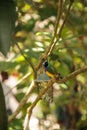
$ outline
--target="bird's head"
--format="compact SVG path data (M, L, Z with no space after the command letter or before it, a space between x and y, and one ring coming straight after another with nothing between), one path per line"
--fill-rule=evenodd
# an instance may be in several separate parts
M48 61L46 59L44 62L43 60L43 65L46 70L48 67Z

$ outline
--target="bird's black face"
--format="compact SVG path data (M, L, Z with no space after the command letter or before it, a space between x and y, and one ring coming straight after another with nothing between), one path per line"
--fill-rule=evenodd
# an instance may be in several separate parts
M43 64L46 69L48 66L48 61L46 60Z
M48 67L48 61L45 61L45 62L44 66L47 67Z

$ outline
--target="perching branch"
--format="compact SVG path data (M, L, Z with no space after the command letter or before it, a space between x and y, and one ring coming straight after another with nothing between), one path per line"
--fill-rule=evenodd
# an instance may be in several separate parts
M84 67L75 71L64 78L60 80L55 79L57 78L54 79L54 78L50 80L49 81L46 87L47 88L43 88L33 103L28 109L27 112L24 123L24 130L28 130L29 128L28 129L29 123L29 122L32 112L33 108L35 107L37 103L41 98L45 92L50 88L48 87L52 87L53 83L57 82L58 83L63 83L72 78L74 78L79 74L87 71L87 66Z
M29 128L29 122L32 112L33 108L35 107L37 103L41 98L45 92L50 88L48 87L51 87L54 82L54 78L53 80L50 80L47 85L47 87L43 88L33 103L27 110L27 112L24 123L24 130L28 130Z
M67 81L72 78L74 78L81 73L83 73L87 71L87 66L84 67L75 71L68 75L64 78L56 82L61 83L62 83Z
M19 105L16 111L8 118L8 122L10 123L18 114L26 103L26 102L30 96L32 92L36 87L36 84L33 82L32 82L29 88L28 92L22 100ZM87 66L86 66L82 68L77 70L63 78L63 79L57 81L56 79L57 84L58 83L62 83L67 81L72 78L74 78L81 73L86 72L87 70ZM37 97L37 98L33 104L32 103L31 108L28 109L28 116L29 114L32 115L29 113L32 113L32 110L40 99L41 97L46 91L49 87L51 85L47 85L48 87L47 86L45 90L44 88L38 96L40 97ZM53 81L49 81L52 82L53 84ZM30 120L30 115L29 118Z

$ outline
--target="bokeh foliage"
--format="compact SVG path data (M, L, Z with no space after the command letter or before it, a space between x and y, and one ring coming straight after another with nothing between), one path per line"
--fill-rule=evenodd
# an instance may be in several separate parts
M0 60L0 71L5 70L9 72L11 74L14 70L21 74L20 78L24 75L29 72L32 72L32 68L26 61L21 53L17 47L16 42L19 44L22 51L27 58L27 59L31 60L32 64L36 66L41 55L46 51L50 44L52 37L56 20L57 12L57 0L34 0L36 1L30 0L13 0L16 4L16 9L18 16L16 20L16 25L15 30L12 24L11 30L15 32L14 35L13 45L9 44L10 39L11 35L7 37L7 42L0 38L0 51L6 55L7 53L7 56L8 62L5 58ZM86 37L87 31L87 3L83 4L87 0L75 0L73 4L72 8L66 23L63 29L61 34L61 38L56 45L56 46L52 53L48 59L50 63L56 73L60 73L64 77L68 75L70 73L86 65L87 63L87 35ZM56 106L55 101L58 106L59 104L64 105L64 103L70 102L69 98L73 95L77 96L76 97L76 103L78 103L82 114L82 118L81 123L86 122L87 118L85 114L86 113L87 115L87 107L86 103L87 101L86 97L87 91L87 73L86 73L78 75L75 80L69 80L67 83L69 87L69 91L65 92L63 87L59 87L61 88L61 96L54 96L54 106L53 110L54 112ZM19 101L21 101L22 97L24 96L26 92L21 90L27 89L25 90L27 90L30 83L33 78L33 74L32 74L29 79L28 79L18 86L18 92L20 89L21 93L20 91L16 96ZM21 129L23 129L18 127L23 125L22 124L23 119L20 119L20 121L16 121L16 120L9 126L9 130L12 130L13 127L16 123L18 128L16 128L16 124L15 129ZM66 13L67 7L68 6L70 1L68 0L64 3L63 8L63 16L61 17L61 21L63 20ZM6 37L6 31L10 34L9 25L7 29L7 30L3 30L2 34L6 41L5 35ZM30 103L23 108L23 118L26 113L26 109L29 104L30 106ZM75 86L78 82L78 92L75 91ZM12 17L13 18L11 22L13 23L15 21L14 16L16 14L13 14ZM3 10L3 16L7 14L6 10ZM7 21L12 19L10 18L9 17L6 22L5 20L7 26ZM10 4L9 9L13 8ZM0 11L0 19L2 18ZM10 17L9 14L8 12L8 16ZM12 58L8 58L11 57L12 55ZM56 94L60 95L59 93ZM34 91L37 92L37 90ZM1 35L1 30L0 33Z

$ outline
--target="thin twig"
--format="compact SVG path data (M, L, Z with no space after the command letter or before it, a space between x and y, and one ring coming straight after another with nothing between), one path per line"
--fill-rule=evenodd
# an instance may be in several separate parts
M58 8L58 10L57 10L57 19L56 18L55 29L54 29L54 34L53 34L52 40L51 40L50 47L53 44L53 41L54 41L55 37L56 37L57 31L58 30L59 22L60 22L61 14L62 14L62 5L63 5L63 0L59 0L59 5L60 7ZM42 60L47 58L47 55L48 55L49 49L45 53L40 59L38 65L36 66L36 70L38 70L39 69L42 63ZM49 48L51 48L49 47Z
M31 67L32 68L34 73L35 73L35 69L32 63L30 58L29 57L27 58L24 54L18 43L16 43L17 46L20 51L20 52L26 61Z
M56 36L58 29L59 24L62 13L63 0L59 0L59 7L58 5L57 15L55 27L53 37L50 44L52 45L54 40L56 37Z
M32 73L28 72L30 73L28 73L24 76L12 87L5 95L6 96L16 87L23 81L29 77Z
M56 22L55 31L54 29L55 32L54 33L55 35L54 35L50 45L48 49L42 57L41 56L38 64L35 69L38 70L40 67L42 63L42 60L47 58L52 52L56 44L60 38L61 37L61 33L67 19L72 5L74 1L71 1L67 10L65 18L59 30L58 34L57 35L58 37L55 41L56 34L57 32L57 28L59 24L61 13L62 15L62 1L60 5L61 5L59 15L57 15L57 18L58 22ZM58 20L58 18L59 18L59 19Z
M68 16L70 12L70 10L72 6L73 2L70 2L69 6L66 13L65 18L62 24L58 34L60 36L63 28L67 20ZM58 40L57 39L57 41L58 41Z
M73 2L70 2L69 6L66 13L65 18L61 26L57 35L59 36L57 37L56 41L54 41L52 45L48 48L48 52L46 53L49 55L45 55L48 57L52 52L55 46L59 39L60 39L62 30L67 20L70 10L72 6Z

